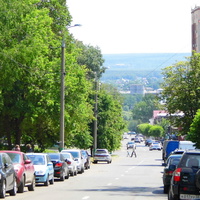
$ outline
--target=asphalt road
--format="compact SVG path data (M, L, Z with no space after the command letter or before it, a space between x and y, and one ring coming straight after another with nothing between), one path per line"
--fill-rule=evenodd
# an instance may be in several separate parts
M26 187L23 194L18 193L15 197L11 197L8 193L5 199L10 200L64 200L68 199L77 200L146 200L166 200L168 195L163 194L162 173L163 170L161 156L161 151L150 151L142 144L138 144L136 150L137 154L137 158L133 157L127 157L127 153L125 145L128 140L124 140L122 149L113 153L113 160L111 164L104 163L92 164L91 169L87 170L83 173L62 182L58 180L55 181L54 185L50 185L46 187L42 185L36 187L34 192L29 192Z

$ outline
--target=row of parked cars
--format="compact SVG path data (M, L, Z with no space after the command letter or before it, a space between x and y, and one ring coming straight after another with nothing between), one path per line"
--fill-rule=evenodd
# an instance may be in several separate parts
M24 153L20 151L16 151L8 150L0 151L0 198L5 198L7 192L12 196L15 196L17 192L22 194L24 191L24 187L27 187L29 191L35 191L35 184L42 184L45 186L49 186L49 184L54 184L54 179L56 178L63 181L71 176L76 176L78 173L81 174L87 169L90 169L91 161L90 156L86 150L74 149L67 149L57 153ZM104 162L111 163L112 159L111 155L107 149L97 149L94 153L93 159L93 163Z
M163 172L163 176L164 192L168 194L168 200L192 199L200 199L200 150L198 149L187 149L180 148L173 150L169 155L163 164L165 167ZM184 144L188 143L186 141L182 143Z
M89 169L91 164L90 160L90 156L86 150L72 149L63 150L59 153L25 153L18 151L10 151L8 150L0 151L0 198L5 198L7 192L12 196L15 196L17 192L22 194L24 191L24 187L28 187L28 191L35 191L35 184L44 184L44 186L48 186L50 184L54 184L54 178L57 178L63 181L71 176L75 176L79 173L83 173L85 169Z

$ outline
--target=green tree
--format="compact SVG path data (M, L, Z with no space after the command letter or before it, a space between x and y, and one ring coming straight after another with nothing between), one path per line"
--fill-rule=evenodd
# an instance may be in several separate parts
M153 125L151 125L147 123L143 123L145 124L140 124L138 125L138 129L139 133L141 133L146 136L148 137L152 135L149 134L149 131L152 126Z
M145 95L145 96L142 101L136 104L135 105L132 111L133 115L133 119L137 120L141 120L144 123L149 122L149 119L152 118L153 112L153 110L158 110L159 108L158 103L156 97L157 96L151 95Z
M43 1L39 0L5 1L0 0L1 5L0 10L1 19L0 24L0 46L1 50L0 55L1 76L0 85L0 115L1 119L0 126L1 137L7 137L10 148L12 143L27 143L38 144L41 150L53 145L59 138L60 96L60 72L61 42L63 38L67 44L66 53L66 85L65 94L66 98L65 117L65 134L66 145L75 145L78 147L88 147L91 143L92 139L89 132L88 123L92 118L92 107L88 99L91 91L91 84L87 79L86 75L88 70L82 65L77 65L77 59L80 52L75 49L75 43L66 28L70 23L71 17L65 5L66 1L62 0Z
M126 125L123 119L122 112L122 100L119 93L112 86L102 84L98 97L98 121L97 142L97 147L100 148L106 148L110 151L113 151L120 148L121 144L121 140L123 132L126 130Z
M200 82L200 54L194 53L187 61L183 62L179 62L172 66L168 67L163 70L164 80L162 87L164 89L162 93L162 98L166 103L166 108L170 114L173 114L181 111L185 114L183 117L179 117L173 118L175 126L182 128L182 131L185 135L189 130L189 128L197 111L200 106L200 92L199 88Z
M156 125L152 125L154 126L151 126L148 132L149 132L149 135L157 138L162 137L164 133L164 130L162 126Z
M199 132L200 128L200 110L199 108L196 114L190 127L189 134L188 132L187 139L188 139L192 141L196 144L196 146L195 144L196 148L200 148L200 136Z
M87 67L89 69L88 72L88 78L93 79L95 78L95 72L97 77L97 79L101 79L100 78L105 71L106 69L103 65L104 61L103 56L99 47L94 47L90 45L84 45L81 41L77 41L76 44L76 46L80 49L81 49L80 53L77 60L79 65L83 65Z

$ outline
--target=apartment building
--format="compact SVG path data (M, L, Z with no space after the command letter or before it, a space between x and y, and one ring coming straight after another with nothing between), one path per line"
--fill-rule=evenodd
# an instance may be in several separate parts
M192 15L192 50L197 51L195 52L200 53L200 6L196 6L194 9L193 8L191 13Z

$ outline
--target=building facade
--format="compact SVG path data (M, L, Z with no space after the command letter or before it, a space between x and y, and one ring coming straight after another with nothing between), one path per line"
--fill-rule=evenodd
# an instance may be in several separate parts
M197 5L194 9L193 8L191 13L192 15L192 50L197 51L195 52L200 53L200 7L198 6Z

